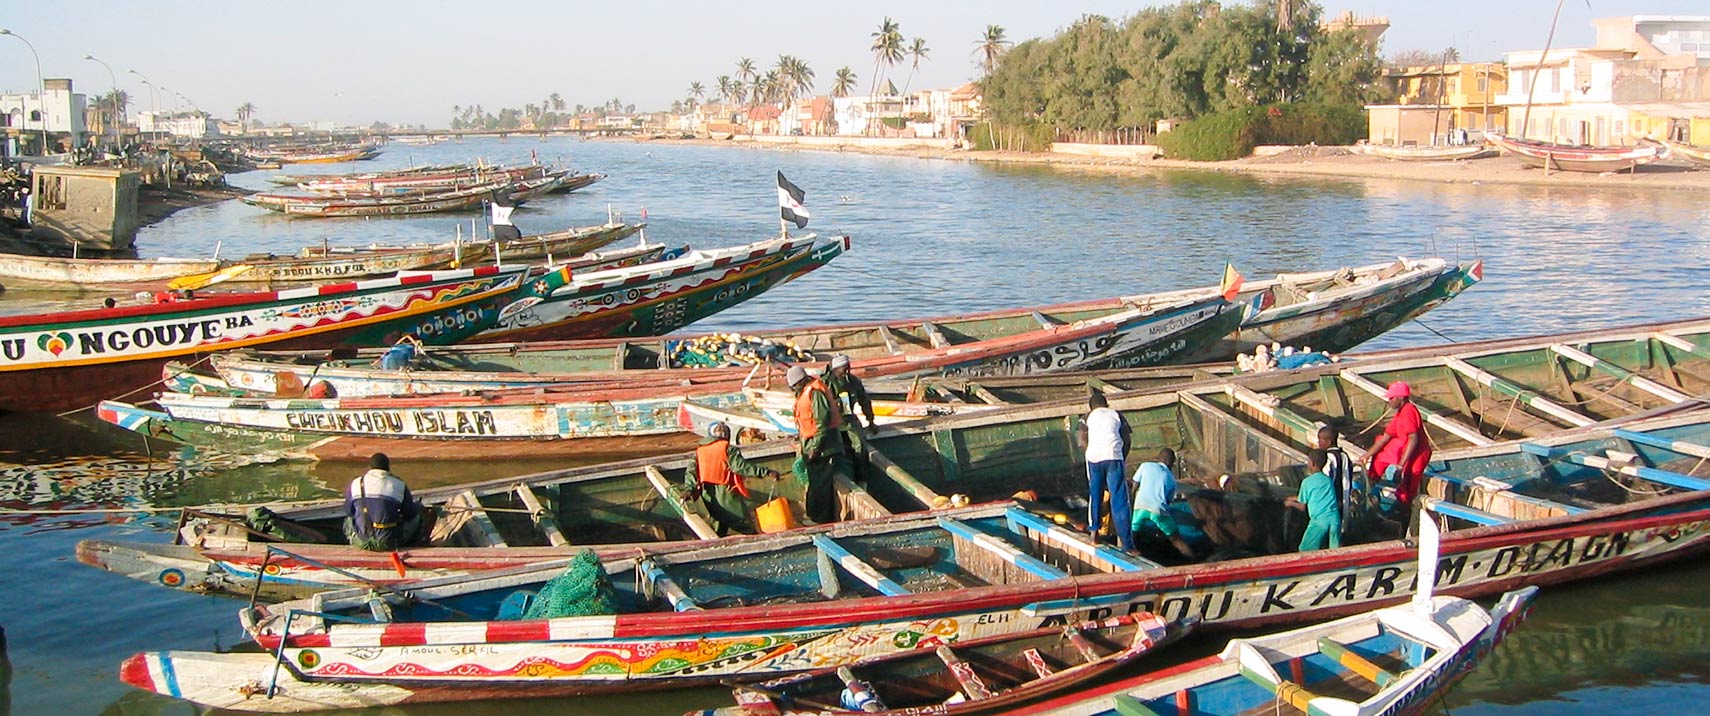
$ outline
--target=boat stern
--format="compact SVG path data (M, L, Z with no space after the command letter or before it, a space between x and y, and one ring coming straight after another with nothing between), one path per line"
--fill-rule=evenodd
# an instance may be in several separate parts
M123 661L120 666L120 681L134 688L171 696L177 695L162 687L169 683L169 657L166 652L146 652L134 654Z

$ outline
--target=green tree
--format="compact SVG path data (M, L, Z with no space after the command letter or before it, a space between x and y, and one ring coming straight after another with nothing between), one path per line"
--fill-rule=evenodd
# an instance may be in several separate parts
M249 125L249 121L258 108L251 102L246 101L235 109L234 113L238 119L241 126L247 128Z
M699 81L692 81L688 91L688 98L690 99L689 108L691 109L705 97L706 91L704 84Z
M1002 26L988 23L980 39L975 41L976 47L974 54L979 58L983 76L990 75L997 65L999 58L1013 43L1006 39L1006 31Z
M872 42L870 49L875 56L875 70L869 95L874 94L883 78L883 70L900 63L904 56L903 39L898 23L887 16L882 21L878 29L871 34Z
M922 61L929 59L930 50L927 46L924 38L916 37L912 41L906 52L911 61L911 67L910 72L905 81L903 92L906 95L911 84L913 75L917 72Z
M831 97L847 97L855 87L858 78L848 66L837 69L835 74L833 87L831 91Z

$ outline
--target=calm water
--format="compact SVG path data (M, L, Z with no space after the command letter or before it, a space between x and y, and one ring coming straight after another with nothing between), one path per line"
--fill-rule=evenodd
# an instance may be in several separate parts
M602 222L609 206L631 221L647 209L650 241L712 246L741 244L776 233L773 172L780 169L808 192L816 231L852 233L855 249L826 268L696 327L723 330L927 315L1154 291L1215 282L1226 259L1251 277L1428 254L1488 260L1487 282L1424 318L1434 332L1411 324L1371 344L1388 347L1485 338L1710 314L1710 211L1702 194L1261 178L1192 173L1127 176L1092 170L991 167L958 162L554 139L395 147L363 169L457 160L526 161L530 153L611 176L588 190L531 204L515 216L525 233ZM170 541L173 519L128 513L0 519L0 620L11 642L14 714L191 714L191 706L129 690L115 679L118 660L139 650L228 646L239 640L234 602L176 594L81 567L72 556L76 540L93 538ZM1449 695L1455 714L1596 713L1650 707L1692 712L1710 695L1710 566L1683 566L1544 593L1532 619L1484 667ZM190 505L324 496L354 473L351 465L210 465L192 461L82 418L0 417L0 505L41 510ZM289 252L305 245L448 240L470 217L314 221L288 219L229 202L185 211L142 232L137 241L147 256ZM724 692L700 692L386 710L398 714L665 713L728 701ZM514 474L551 465L488 462L478 466L412 466L405 476L418 485ZM97 304L100 297L14 292L0 294L0 314ZM266 187L259 172L232 178L243 187Z

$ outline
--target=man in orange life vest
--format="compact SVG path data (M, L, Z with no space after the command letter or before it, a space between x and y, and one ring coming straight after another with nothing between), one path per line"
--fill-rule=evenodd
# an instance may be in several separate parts
M787 379L796 396L793 413L797 431L799 461L806 473L805 510L808 518L816 523L836 522L838 514L834 484L837 474L852 479L853 470L841 434L842 417L837 401L823 381L811 375L799 364L789 367Z
M709 427L707 439L697 448L685 473L686 477L705 499L705 504L717 530L721 536L737 533L747 534L754 531L748 517L749 509L746 501L751 495L742 477L760 478L764 477L777 478L779 474L748 461L730 441L729 427L720 421Z

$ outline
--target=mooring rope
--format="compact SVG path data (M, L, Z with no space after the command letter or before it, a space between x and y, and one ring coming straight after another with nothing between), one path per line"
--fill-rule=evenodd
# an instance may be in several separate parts
M165 383L167 377L163 373L162 377L131 391L126 392L109 399L111 400L120 400ZM98 404L77 408L56 414L56 417L68 417L72 415L96 408ZM212 353L185 366L186 370L174 374L174 376L187 373L189 369L206 363L211 359Z

